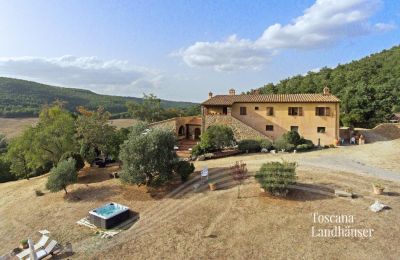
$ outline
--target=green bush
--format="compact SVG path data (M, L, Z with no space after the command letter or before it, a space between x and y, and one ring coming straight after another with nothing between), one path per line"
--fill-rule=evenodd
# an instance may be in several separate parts
M203 154L207 152L203 149L202 148L198 143L197 145L195 145L192 149L191 154L195 156L198 156Z
M202 150L206 152L211 152L223 149L224 147L228 147L233 145L234 139L234 135L232 130L229 126L223 125L211 125L201 136L201 140L199 144Z
M283 133L283 138L287 143L291 144L296 145L300 144L301 139L302 139L297 131L289 131L284 134Z
M265 149L270 150L273 148L273 145L271 141L267 139L260 139L259 142L261 149Z
M251 139L247 139L239 141L238 146L239 151L244 153L251 152L260 152L261 150L260 141Z
M74 159L72 158L67 159L69 160L65 160L58 163L58 165L51 170L46 184L46 188L50 190L52 192L57 192L61 190L64 190L67 195L67 192L66 187L71 184L76 183L77 181L78 174L76 170L76 163Z
M311 149L315 146L314 145L311 140L304 139L304 138L299 135L297 131L289 131L283 135L275 141L274 146L276 149L280 150L284 149L286 151L292 151L295 149L301 151L303 151Z
M302 151L306 151L311 149L313 147L310 147L306 144L301 144L296 146L296 150L301 152Z
M16 180L17 179L15 175L11 173L10 166L11 168L11 163L7 162L1 155L0 158L0 183Z
M77 153L69 152L67 152L63 154L60 160L61 161L66 160L70 158L73 158L76 162L76 170L78 171L82 169L85 165L84 159L83 158L81 154Z
M186 182L191 174L193 173L195 168L193 164L186 161L179 161L175 164L174 169L174 170L180 177L182 182Z
M293 162L270 162L262 165L260 169L255 176L256 180L260 183L261 187L272 194L278 196L286 196L289 190L289 185L292 185L296 183L296 171L297 163Z
M291 151L296 147L295 145L290 143L282 137L280 137L275 141L274 146L276 149L280 151L280 150Z

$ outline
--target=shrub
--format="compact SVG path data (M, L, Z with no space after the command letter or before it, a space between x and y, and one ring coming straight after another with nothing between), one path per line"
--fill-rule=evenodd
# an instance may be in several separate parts
M53 165L54 164L50 161L48 161L48 162L32 171L30 175L32 177L39 176L47 173L52 169Z
M234 141L234 135L232 130L229 126L223 125L211 125L201 136L201 141L199 145L200 145L201 149L205 151L206 152L210 152L223 149L225 147L233 146L232 145Z
M35 195L38 196L42 196L45 194L40 190L35 190Z
M259 141L261 149L265 149L270 150L273 148L272 142L267 139L260 139Z
M198 156L204 154L206 152L203 148L202 150L202 147L199 144L195 145L192 149L191 154L195 156Z
M193 173L195 168L193 164L186 161L179 161L175 164L174 169L174 170L180 177L182 182L186 182L191 174Z
M248 139L244 139L246 140L241 140L238 144L238 148L240 152L260 152L261 150L260 142L256 140Z
M83 158L81 154L77 153L69 152L67 152L63 154L60 160L61 161L66 160L70 158L73 158L76 162L76 170L78 171L82 169L85 165L84 159Z
M314 147L314 145L311 140L308 140L301 137L300 136L297 131L289 131L283 135L275 141L274 145L276 149L281 150L283 149L287 151L291 151L295 149L301 151L309 150L310 149Z
M283 135L283 138L287 143L291 144L296 145L300 144L300 140L302 139L297 131L289 131Z
M72 158L67 159L69 160L65 160L58 163L58 165L51 170L46 184L46 188L50 190L52 192L57 192L61 190L64 190L67 195L67 192L66 187L71 184L75 183L77 180L78 175L76 169L76 163L74 159Z
M255 178L260 184L262 188L274 195L281 196L286 196L289 190L288 189L289 185L295 184L296 180L296 170L297 164L294 162L270 162L262 165L259 171L256 173Z
M310 149L312 149L306 144L299 144L301 145L297 145L296 148L297 151L306 151Z
M282 137L281 137L277 139L274 144L274 147L278 150L292 151L295 147L295 145L290 143Z
M11 168L11 163L8 162L4 157L0 156L0 183L5 182L12 181L17 179L15 175L11 173L10 166Z

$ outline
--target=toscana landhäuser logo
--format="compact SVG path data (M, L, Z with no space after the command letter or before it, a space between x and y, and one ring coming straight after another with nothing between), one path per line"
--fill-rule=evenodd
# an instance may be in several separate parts
M374 229L366 227L362 228L357 228L353 225L357 225L356 218L352 215L339 215L331 214L333 215L324 214L320 214L317 212L312 213L312 219L311 236L314 238L341 238L339 237L348 238L369 238L373 236Z

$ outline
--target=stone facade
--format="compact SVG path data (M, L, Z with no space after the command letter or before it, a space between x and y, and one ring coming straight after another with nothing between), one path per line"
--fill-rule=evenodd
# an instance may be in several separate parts
M219 124L227 125L231 127L234 133L235 139L238 141L245 139L253 139L257 138L266 139L270 139L265 135L234 117L230 115L205 115L203 119L203 130L207 129L208 127L212 125Z
M201 123L195 122L196 123L193 122L197 120L196 119L201 121L199 117L194 116L190 116L186 117L177 117L153 123L149 125L150 127L155 128L162 128L169 129L174 132L179 140L182 139L193 139L193 140L198 138L201 132Z

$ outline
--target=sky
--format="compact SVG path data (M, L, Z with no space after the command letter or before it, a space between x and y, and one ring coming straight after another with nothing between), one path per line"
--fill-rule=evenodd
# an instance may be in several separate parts
M207 100L209 90L216 94L227 94L230 87L240 92L260 87L270 82L276 83L285 78L313 71L325 66L333 67L400 44L400 1L394 0L272 0L264 1L210 0L108 1L78 0L40 1L0 0L0 76L20 78L60 86L88 89L101 94L141 97L143 93L152 93L163 99L199 102Z

